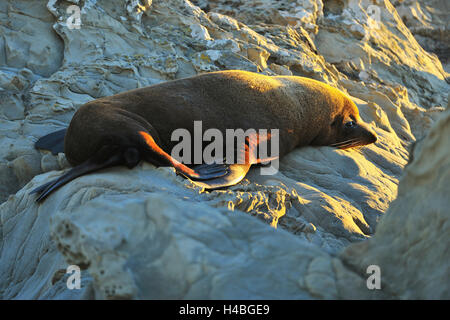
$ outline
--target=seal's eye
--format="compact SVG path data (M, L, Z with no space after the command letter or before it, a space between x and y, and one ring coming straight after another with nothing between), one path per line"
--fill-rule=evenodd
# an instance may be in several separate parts
M348 128L354 128L356 126L356 122L354 121L349 121L345 123L345 127Z

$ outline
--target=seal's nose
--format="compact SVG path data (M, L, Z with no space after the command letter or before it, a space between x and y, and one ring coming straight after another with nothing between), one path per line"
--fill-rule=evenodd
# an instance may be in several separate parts
M360 127L362 131L361 134L364 138L362 138L366 141L366 145L367 144L375 143L377 140L377 136L375 132L366 124L364 123L360 123Z
M369 143L375 143L377 140L377 135L371 130L370 129L368 133L369 137Z

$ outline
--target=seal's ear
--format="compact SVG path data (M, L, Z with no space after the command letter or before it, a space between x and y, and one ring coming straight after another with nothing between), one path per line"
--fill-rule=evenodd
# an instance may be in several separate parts
M64 139L67 129L66 127L65 129L59 130L46 135L37 140L35 144L35 148L38 149L48 150L52 152L53 155L57 155L59 153L63 153L64 151Z
M331 124L330 122L330 127L335 128L340 124L343 122L343 117L340 115L338 115L333 118Z

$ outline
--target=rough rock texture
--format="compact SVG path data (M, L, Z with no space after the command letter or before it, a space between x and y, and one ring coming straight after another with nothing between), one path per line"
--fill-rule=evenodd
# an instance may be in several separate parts
M382 271L382 286L395 297L406 299L450 299L450 255L448 234L450 234L450 202L448 196L450 176L450 108L444 114L430 131L427 137L414 148L413 160L405 169L404 175L399 184L398 197L392 204L379 224L375 236L366 242L349 246L340 257L355 270L361 271L363 267L372 264L379 265Z
M397 184L408 158L410 144L426 134L448 102L447 74L436 56L423 50L389 1L328 1L312 0L290 1L197 1L205 11L185 0L123 1L2 1L0 11L0 141L4 147L0 153L0 214L0 298L285 298L438 297L449 296L446 287L432 295L428 289L409 289L408 279L397 288L369 292L365 284L364 263L346 252L340 257L335 256L351 243L364 241L357 250L365 250L396 235L392 230L378 237L379 221L397 195ZM113 168L77 179L62 188L39 207L28 193L34 187L59 175L68 166L63 154L56 156L35 150L32 145L38 137L67 125L76 109L86 101L131 89L200 73L225 69L239 69L265 73L307 76L326 82L347 92L358 105L362 118L372 125L379 138L376 144L348 151L337 150L327 147L298 149L282 159L279 172L272 176L260 176L256 167L242 183L226 190L204 192L176 175L172 169L142 164L135 169ZM67 290L65 268L72 263L82 266L82 290ZM79 29L69 29L67 7L73 4L80 6L81 24ZM429 228L418 249L435 254L430 243L440 233ZM380 264L388 282L396 276L389 266L390 260L384 257ZM429 284L445 283L445 262ZM394 231L405 227L399 220L389 220ZM400 236L399 252L407 242L415 239ZM404 261L412 258L408 253L395 256ZM370 254L383 257L376 249L370 249ZM437 134L448 129L441 124Z
M450 231L449 201L447 196L450 167L450 109L449 108L426 137L415 149L413 162L409 164L400 183L398 196L382 219L373 238L364 242L350 245L337 257L307 241L283 230L277 230L239 211L230 211L225 207L213 209L218 202L207 195L195 193L170 177L170 169L155 169L149 165L122 175L110 172L86 177L68 185L66 193L59 192L37 209L27 192L53 173L39 176L2 206L3 235L13 233L21 238L4 244L2 250L2 267L6 261L17 261L16 255L39 263L25 265L20 259L8 269L9 281L20 284L3 289L3 298L67 298L72 292L63 291L65 279L58 280L52 287L49 282L59 272L55 262L62 266L61 253L68 263L87 268L89 275L83 274L84 285L76 298L203 299L362 299L376 298L450 299L448 235ZM367 290L366 282L368 265L378 265L381 269L381 290ZM48 228L41 225L49 220L53 242L48 240ZM44 230L44 234L23 231L35 229ZM17 223L32 220L31 226ZM33 243L39 243L39 251L35 252Z
M450 3L445 0L429 0L425 1L403 0L397 0L392 2L396 9L405 24L423 48L438 55L442 62L446 71L450 71L450 24L449 20L450 10Z

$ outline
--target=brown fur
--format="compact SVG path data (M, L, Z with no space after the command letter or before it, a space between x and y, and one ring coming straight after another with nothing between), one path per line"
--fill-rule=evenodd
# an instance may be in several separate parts
M133 90L88 102L75 113L64 138L64 151L68 160L74 167L60 177L36 188L31 192L40 194L36 201L41 202L53 191L79 176L112 166L123 165L133 168L141 159L157 165L173 166L178 172L194 181L198 185L210 189L233 185L242 180L252 165L263 160L254 158L243 163L224 165L216 163L191 168L173 158L170 154L177 141L170 141L173 130L185 128L194 136L194 121L202 120L202 131L212 128L219 129L225 138L226 129L279 130L279 157L298 147L308 145L326 145L344 148L368 144L376 141L376 136L360 119L356 105L340 91L318 81L301 77L287 76L274 77L243 71L220 71L168 82L144 88ZM62 136L60 131L42 138L36 145L58 149L58 137ZM254 142L248 142L247 148L255 146Z
M203 130L215 127L224 133L226 129L280 129L280 157L299 146L312 145L331 145L355 137L359 137L359 146L376 141L375 136L360 120L357 108L351 100L338 90L318 81L306 78L291 76L277 76L273 77L244 71L220 71L167 82L118 94L88 102L77 111L70 124L65 139L65 153L71 164L76 165L88 159L103 145L110 143L125 145L140 145L138 131L143 129L148 131L168 154L176 143L170 140L173 131L178 128L184 128L190 131L193 137L193 124L195 120L203 120ZM351 118L361 127L351 133L342 130L343 124Z

